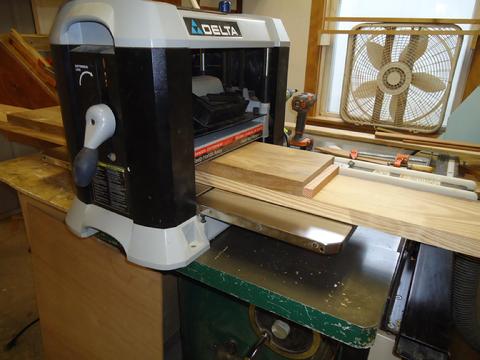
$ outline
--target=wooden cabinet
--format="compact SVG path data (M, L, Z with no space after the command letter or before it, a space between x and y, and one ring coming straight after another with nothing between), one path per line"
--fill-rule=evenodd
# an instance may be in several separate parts
M161 273L137 266L126 261L125 256L117 249L94 238L81 239L73 235L65 226L63 213L23 195L19 195L25 220L28 237L32 252L33 269L45 354L47 359L143 359L163 359L163 328L162 277Z

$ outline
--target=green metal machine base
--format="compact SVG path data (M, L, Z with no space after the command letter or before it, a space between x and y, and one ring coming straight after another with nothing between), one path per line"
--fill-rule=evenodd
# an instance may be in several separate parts
M398 259L398 249L400 238L384 234L370 229L358 228L340 253L335 255L321 255L239 228L231 227L212 241L210 250L188 266L176 271L185 276L242 301L246 304L251 304L333 339L355 348L365 349L372 347L383 314L392 278ZM221 308L211 304L207 295L205 304L200 302L195 293L188 301L198 312L215 314ZM200 315L191 313L187 305L183 308L193 319ZM245 339L246 344L252 345L256 339ZM226 314L232 318L234 312Z
M183 358L190 360L202 360L223 359L240 360L257 341L258 337L252 324L249 314L249 304L194 281L181 277L179 281L179 289L181 313L181 322L183 350ZM325 343L322 339L315 348L315 353L307 357L296 354L278 354L265 345L261 347L255 358L259 360L304 359L320 360L332 358L334 345L328 339ZM320 340L320 335L316 335Z

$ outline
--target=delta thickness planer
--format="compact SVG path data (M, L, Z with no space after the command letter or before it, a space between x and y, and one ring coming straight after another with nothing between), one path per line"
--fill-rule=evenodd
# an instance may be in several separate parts
M195 185L195 166L253 141L261 141L281 145L284 140L284 125L289 39L280 20L266 17L213 13L179 9L172 5L150 1L76 1L67 2L60 10L50 37L68 146L73 165L73 173L76 186L76 197L66 219L67 224L74 233L82 237L90 236L98 230L110 235L120 243L130 261L159 270L170 270L186 266L209 248L209 241L232 224L263 233L275 238L322 253L338 252L349 231L339 237L322 229L325 220L293 210L268 208L254 219L248 218L246 207L257 207L257 200L243 198L244 208L240 210L237 198L198 194ZM287 226L283 220L288 217L299 218L293 226Z
M85 237L99 230L113 236L123 247L130 261L155 269L169 270L185 266L209 248L209 240L229 226L210 217L200 218L197 213L195 185L195 165L239 146L258 139L279 144L283 138L284 116L289 40L281 21L271 18L240 15L223 15L179 9L172 5L150 1L77 1L67 2L60 10L50 37L68 146L73 163L73 170L77 193L67 217L67 225L78 235Z
M278 145L283 145L286 89L289 49L289 39L281 21L273 18L236 14L224 14L183 9L165 3L140 0L74 0L65 3L57 16L50 38L62 114L76 188L76 196L66 218L67 226L80 237L87 237L99 231L116 239L132 262L159 270L178 269L180 273L302 326L358 348L372 347L398 257L397 250L399 238L368 230L348 228L343 236L333 236L324 226L324 219L262 202L233 194L223 197L195 186L195 166L253 141L262 141ZM255 212L255 218L251 218L251 208L265 208L264 213ZM192 304L187 307L197 315L201 313ZM295 219L294 225L284 219Z

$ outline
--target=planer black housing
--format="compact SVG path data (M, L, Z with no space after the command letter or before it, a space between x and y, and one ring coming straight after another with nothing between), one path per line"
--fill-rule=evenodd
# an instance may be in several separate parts
M76 198L66 223L76 233L87 237L89 229L102 230L117 238L129 254L127 242L152 238L150 246L155 246L155 239L162 239L169 246L168 231L196 218L194 151L194 138L204 133L225 129L237 122L248 121L249 116L245 114L246 100L236 93L209 96L193 100L192 77L203 74L219 77L225 89L250 89L260 101L270 105L268 142L281 144L283 136L289 42L282 24L276 19L256 17L254 21L246 15L223 15L183 10L166 3L138 0L74 0L65 3L57 17L50 38L62 114L69 152L73 160L85 146L87 109L96 104L106 105L115 117L115 132L98 146L98 162L93 177L87 186L76 186ZM203 27L209 24L226 24L239 30L235 36L212 36L193 29L194 20ZM156 264L162 269L177 265ZM199 62L202 55L205 61L202 70ZM187 239L191 230L182 229ZM196 233L202 226L195 224ZM134 236L139 230L144 236ZM130 232L131 238L122 238Z

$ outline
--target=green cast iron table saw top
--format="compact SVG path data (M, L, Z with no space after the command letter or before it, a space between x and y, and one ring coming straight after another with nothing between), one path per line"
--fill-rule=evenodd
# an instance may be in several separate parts
M354 347L365 348L372 346L384 311L392 279L399 255L397 251L400 243L400 238L369 229L358 227L339 254L327 256L314 253L240 228L231 227L211 242L211 249L186 268L177 270L182 274L240 299L298 323Z

